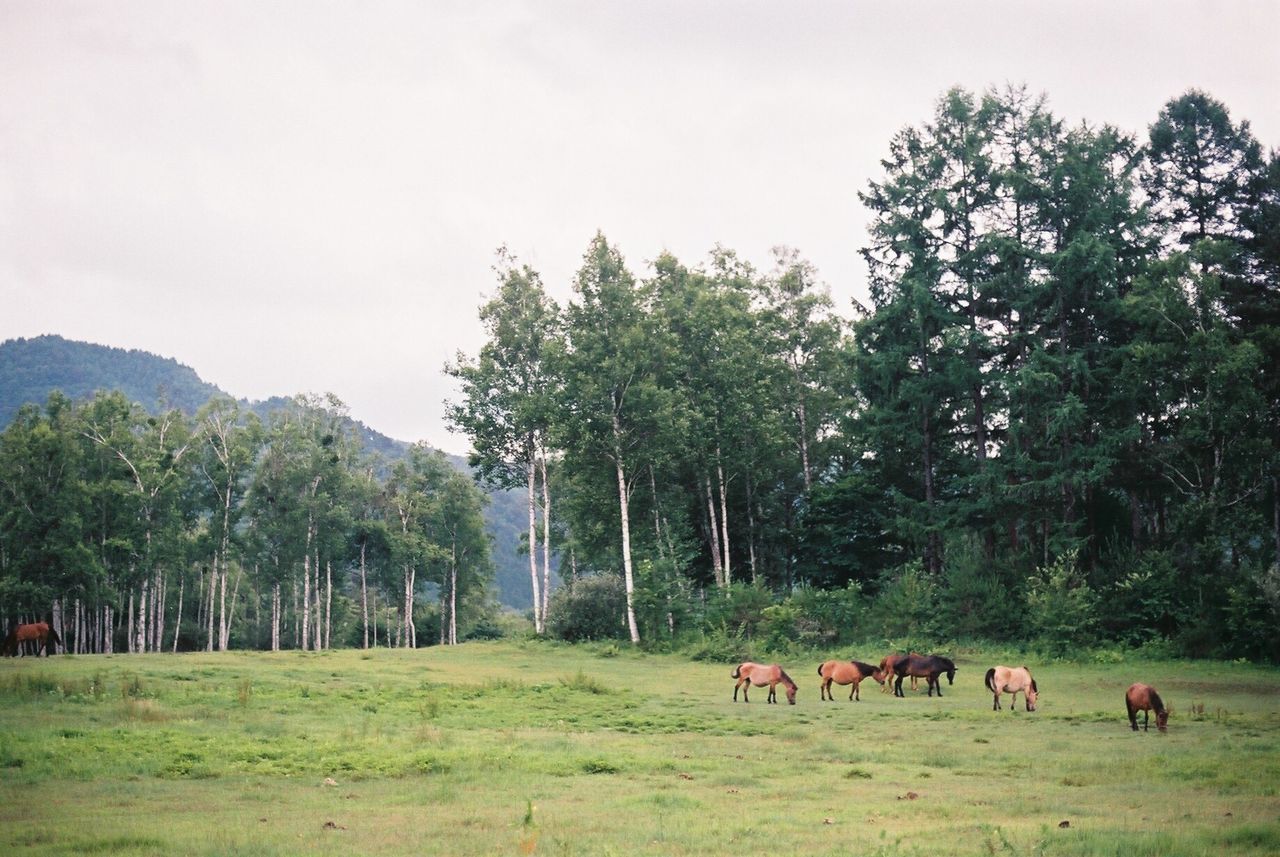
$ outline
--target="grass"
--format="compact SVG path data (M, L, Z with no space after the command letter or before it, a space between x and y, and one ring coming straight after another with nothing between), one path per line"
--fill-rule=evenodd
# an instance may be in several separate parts
M1247 665L1177 662L1031 665L1042 690L1038 712L993 712L981 679L990 658L971 653L941 700L918 693L896 701L868 683L859 702L818 702L816 664L830 653L784 665L801 684L797 706L732 703L731 666L663 655L524 642L497 642L413 651L248 653L7 659L0 663L0 849L19 854L409 854L692 855L775 851L812 854L1270 855L1280 851L1280 671ZM1169 733L1131 733L1123 712L1123 689L1136 678L1154 684L1174 709Z

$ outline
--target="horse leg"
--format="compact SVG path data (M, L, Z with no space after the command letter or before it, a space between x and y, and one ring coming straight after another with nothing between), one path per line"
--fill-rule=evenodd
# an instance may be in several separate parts
M1149 719L1150 709L1143 709L1144 718L1143 731L1149 731Z
M999 700L1000 696L999 692L993 692L993 710L997 711L1001 710L1000 702Z
M738 693L738 689L744 685L745 679L739 679L734 689L734 701L737 702ZM747 698L747 692L744 688L743 693L744 702L750 701Z
M776 703L776 682L770 683L767 698L767 703Z
M852 684L852 688L850 696L850 699L856 701L860 701L860 691L859 693L860 680L855 680Z
M902 683L904 676L899 674L894 685L894 693L895 697L900 697L904 696L902 689Z

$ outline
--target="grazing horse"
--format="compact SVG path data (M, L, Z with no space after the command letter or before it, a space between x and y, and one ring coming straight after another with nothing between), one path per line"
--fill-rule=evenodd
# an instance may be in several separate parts
M1167 724L1169 713L1161 698L1154 688L1142 683L1134 683L1127 689L1125 701L1129 719L1133 732L1138 730L1136 715L1138 711L1142 711L1144 716L1143 730L1148 732L1149 722L1149 715L1152 710L1156 713L1158 731L1167 731Z
M797 686L794 682L778 664L763 665L745 661L733 670L732 677L738 680L734 690L734 701L737 702L738 688L743 688L743 702L749 702L748 691L752 684L759 687L769 686L767 703L776 703L776 686L783 683L789 704L795 705Z
M907 653L895 653L888 655L881 660L880 665L880 670L886 677L891 676L895 673L896 664L900 661L912 656L920 657L919 653L913 652ZM894 691L893 681L882 684L882 692L890 693ZM917 689L917 676L910 676L912 690Z
M880 684L884 684L884 672L867 663L856 661L843 661L831 660L824 663L818 667L818 673L822 680L820 691L822 700L834 700L830 687L833 682L842 685L852 684L849 699L860 701L859 684L865 678L870 677Z
M20 654L24 643L33 641L37 642L36 654L39 655L42 650L48 656L51 642L56 654L56 647L62 643L58 635L45 621L40 623L19 624L14 627L0 646L0 655L13 656Z
M1011 694L1010 712L1016 708L1016 697L1019 692L1023 692L1026 711L1031 712L1036 710L1038 690L1037 684L1026 667L1015 667L997 666L988 670L985 677L986 687L993 692L993 710L1001 710L1000 697L1002 693L1007 692Z
M903 678L909 676L917 676L926 678L928 685L930 698L936 688L938 696L943 696L938 678L943 672L947 673L949 684L953 684L956 667L950 659L936 655L923 656L912 654L896 663L894 669L896 676L895 695L901 697L906 696L902 691Z

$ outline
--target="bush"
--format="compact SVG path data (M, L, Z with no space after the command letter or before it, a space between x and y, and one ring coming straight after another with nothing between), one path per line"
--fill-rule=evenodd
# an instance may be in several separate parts
M1066 655L1083 648L1093 637L1093 630L1096 625L1096 598L1092 590L1076 570L1077 551L1073 550L1030 577L1026 600L1028 624L1049 653L1057 655Z
M622 579L609 574L577 578L572 584L560 587L553 593L548 606L548 630L554 637L571 642L588 640L619 639L628 637L625 621L626 613L626 594Z
M788 600L794 610L793 626L796 640L803 645L816 648L827 648L837 644L848 643L859 637L865 611L865 597L858 582L850 582L845 589L826 590L807 588L798 589Z
M901 638L924 639L937 637L940 594L937 581L924 570L920 562L916 561L889 571L882 581L879 594L874 602L867 628L885 639Z

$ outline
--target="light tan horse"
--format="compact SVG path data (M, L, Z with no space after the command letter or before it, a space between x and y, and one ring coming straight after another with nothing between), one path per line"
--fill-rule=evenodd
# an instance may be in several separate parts
M906 653L895 653L885 656L880 663L880 670L885 677L892 676L895 672L895 668L898 662L914 656L919 657L919 653L913 652ZM883 684L882 691L888 693L893 693L895 688L892 681ZM917 676L910 676L910 682L912 690L917 690Z
M734 690L734 701L737 702L738 688L743 688L743 702L749 702L748 695L749 686L754 685L758 687L769 686L767 703L776 703L776 687L779 683L783 684L789 703L794 706L797 686L794 682L778 664L763 665L745 661L733 670L732 677L738 680Z
M1133 683L1126 692L1126 706L1129 719L1133 732L1138 730L1136 715L1138 711L1142 711L1144 716L1143 730L1147 731L1149 727L1149 715L1152 710L1156 713L1158 731L1165 732L1170 711L1165 706L1161 698L1154 688L1142 683Z
M1031 712L1036 710L1038 690L1037 684L1026 667L1016 667L996 666L987 671L985 681L987 688L993 692L993 710L1001 710L1000 695L1006 692L1011 693L1010 712L1016 707L1016 697L1019 692L1023 692L1026 711Z
M884 684L884 672L865 662L829 660L818 667L818 673L822 680L820 691L822 700L834 700L831 688L833 682L840 685L852 685L849 697L850 700L860 701L859 684L865 678L870 677L880 684Z

